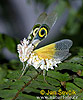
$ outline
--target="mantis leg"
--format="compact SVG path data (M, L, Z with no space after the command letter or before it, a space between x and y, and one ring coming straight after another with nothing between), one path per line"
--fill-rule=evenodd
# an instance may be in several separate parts
M23 61L23 65L22 72L24 70L25 66L24 62Z
M27 66L28 68L28 64L26 64L26 67L24 64L22 75L21 73L20 79L24 74L25 73Z
M48 85L48 83L45 78L46 72L46 70L43 70L43 74L44 80Z

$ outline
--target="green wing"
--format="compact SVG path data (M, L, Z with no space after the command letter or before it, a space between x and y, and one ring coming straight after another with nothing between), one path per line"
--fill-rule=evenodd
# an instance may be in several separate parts
M52 29L52 27L56 22L57 18L57 14L55 10L51 12L46 18L43 23L44 24L48 25L50 29L51 27Z
M34 26L38 24L42 25L42 24L44 20L47 16L47 14L48 13L45 12L41 13L39 17L37 19L37 21L36 21Z
M34 36L33 32L35 28L39 28L42 24L44 20L47 16L47 13L43 12L44 13L41 13L39 17L37 19L34 26L33 27L28 37L28 38L31 42L32 40L34 37ZM36 34L36 33L35 32L35 34Z

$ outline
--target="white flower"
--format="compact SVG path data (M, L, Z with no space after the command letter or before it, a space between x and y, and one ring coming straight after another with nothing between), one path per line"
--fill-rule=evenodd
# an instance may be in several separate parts
M29 56L33 50L34 48L35 47L31 45L33 44L29 44L29 40L27 41L28 40L24 38L23 41L20 42L22 43L17 45L17 49L19 54L19 57L21 62L25 62L29 57Z
M29 60L27 61L29 64L34 66L35 68L36 69L41 68L41 70L45 70L44 69L48 71L48 69L55 69L53 68L54 66L57 67L57 64L60 63L61 63L61 61L57 61L54 59L40 59L37 54L32 53Z
M53 67L53 63L52 59L48 60L49 59L46 59L47 69L55 69Z

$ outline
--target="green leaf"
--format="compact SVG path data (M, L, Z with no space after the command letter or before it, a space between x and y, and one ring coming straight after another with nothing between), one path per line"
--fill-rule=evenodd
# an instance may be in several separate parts
M82 71L80 76L83 76L83 69Z
M4 34L0 34L0 49L4 48L2 47L7 47L9 51L16 53L16 45L18 41L19 40L14 39L14 38Z
M4 41L2 37L2 34L0 32L0 50L4 47L5 43L4 45Z
M58 87L55 87L46 83L45 81L42 82L33 80L31 84L28 86L30 87L43 89L44 89L57 90L58 90Z
M0 90L0 96L1 98L5 98L5 99L14 97L17 92L17 90Z
M47 76L49 76L59 80L60 81L67 81L71 79L67 73L63 74L59 73L61 72L52 71L48 71Z
M77 72L79 70L83 70L83 66L79 64L74 63L70 63L68 62L66 63L62 63L58 65L60 66L55 69L58 70L67 69L75 72Z
M74 81L75 84L83 89L83 79L79 78L75 78Z
M17 69L22 70L23 64L19 61L16 59L12 59L14 60L10 60L9 63L10 67L15 70L17 70L15 69L19 70Z
M40 93L40 90L37 89L33 87L26 87L24 90L24 92L31 93L29 92Z
M7 48L12 52L16 52L16 45L13 39L8 36L6 38L5 36L5 41L4 41Z
M24 94L20 93L19 97L15 100L36 100L38 99L34 96L28 95L29 94Z
M78 55L82 57L83 55L83 48L79 48L79 50Z
M29 76L22 76L20 80L21 80L25 83L31 80L31 77Z
M67 7L66 2L65 2L62 0L63 1L59 1L58 5L56 7L56 11L58 15L59 18L64 12Z
M68 83L70 82L66 83L66 89L67 91L72 90L74 90L76 93L77 95L81 90L81 89L77 87L77 86L72 83Z
M22 80L18 80L14 82L12 82L11 86L10 84L10 89L15 89L19 90L20 89L25 85L23 81Z
M47 77L46 76L46 81L51 85L56 86L60 86L60 82L53 78Z
M47 82L48 83L55 86L60 86L60 82L55 79L51 77L51 78L46 76L45 78ZM39 75L36 80L39 81L44 82L44 78L43 75Z
M37 75L38 74L36 70L30 71L28 70L26 74L28 76L33 77Z
M15 79L19 79L20 75L21 77L20 70L16 70L18 71L11 71L7 76L7 78L12 79L10 80Z
M72 58L67 62L71 62L79 64L83 64L83 60L82 57L76 56Z
M71 8L70 7L69 12L68 20L65 27L61 30L63 33L63 34L67 34L72 36L78 34L80 27L80 23L77 21L75 20L79 20L77 18L77 11ZM72 27L73 27L73 28L72 29Z
M0 69L0 84L2 82L3 78L7 75L7 71L1 68Z
M0 86L0 91L9 87L11 83L9 82L3 82L5 83L1 83Z

